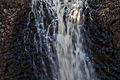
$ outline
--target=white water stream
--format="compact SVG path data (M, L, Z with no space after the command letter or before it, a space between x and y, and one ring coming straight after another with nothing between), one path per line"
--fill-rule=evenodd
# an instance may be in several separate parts
M56 13L57 15L58 25L52 25L52 27L58 26L58 34L54 33L56 36L57 34L56 38L57 38L55 43L54 43L56 46L58 62L59 68L58 67L59 71L58 74L55 74L59 77L53 79L60 80L96 80L94 73L93 67L91 63L86 61L86 59L87 57L82 45L83 39L81 33L81 28L83 28L84 22L84 15L83 11L85 7L88 7L87 2L88 1L82 0L46 0L46 1ZM47 32L45 32L44 27L44 19L43 21L44 16L44 12L41 5L40 4L40 8L38 9L35 8L34 5L37 5L36 2L45 1L43 0L32 0L32 6L31 4L32 12L33 12L35 16L35 20L37 28L37 30L39 34L40 35L42 34L46 36L44 37L47 37L46 41L48 48L48 52L50 50L49 45L50 45L48 41L47 41L49 37ZM47 53L51 61L54 65L55 66L54 60L52 59L52 55L49 53ZM37 49L38 51L40 47L36 46L39 44L35 44ZM52 22L49 26L48 24L48 29L47 29L49 32L49 27L51 27ZM56 16L55 15L54 13L50 13L48 14ZM55 71L53 67L53 74L54 72ZM40 40L42 38L39 36ZM36 39L33 40L36 41ZM41 42L40 45L42 44ZM44 65L44 60L43 63ZM53 21L54 23L54 20ZM42 27L39 27L40 26ZM46 74L47 76L47 73Z

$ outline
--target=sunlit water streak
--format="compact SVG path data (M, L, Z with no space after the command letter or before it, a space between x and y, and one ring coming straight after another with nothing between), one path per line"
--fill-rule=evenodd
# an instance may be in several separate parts
M42 40L44 40L45 45L44 45L47 51L48 52L44 53L48 57L52 64L51 69L52 69L53 79L56 80L97 80L95 76L94 70L91 63L92 62L85 60L89 57L87 57L85 52L83 49L83 44L82 46L83 39L81 33L81 29L83 28L84 22L84 13L83 13L85 8L88 7L87 2L88 1L82 0L43 0L48 4L43 4L46 5L50 5L45 8L49 11L48 12L49 16L51 16L51 22L48 26L47 24L47 29L45 28L44 19L46 17L45 12L43 9L44 7L42 3L44 1L40 0L32 0L31 5L31 13L32 11L35 17L35 25L37 29L37 33L39 38L39 42L37 42L36 36L35 34L34 41L35 46L36 44L36 49L38 53L42 51L43 44ZM55 56L51 50L51 43L53 44L54 48L56 51L56 58L58 58L58 63L53 59ZM35 68L40 66L36 66L36 65L33 58L34 71L36 75L36 77L41 76L37 70L37 68ZM44 73L45 72L44 76L48 76L48 74L46 71L46 67L44 64L44 60L42 59L41 58L44 69ZM50 30L51 26L53 28L52 31L53 33L51 38ZM56 31L56 27L58 28L57 33ZM40 80L44 79L45 78L40 78ZM58 65L58 66L55 65L59 64Z

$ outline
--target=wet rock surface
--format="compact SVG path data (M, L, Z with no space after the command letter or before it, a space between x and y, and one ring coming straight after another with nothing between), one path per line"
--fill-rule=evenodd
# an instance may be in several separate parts
M85 27L84 33L85 37L86 51L88 51L89 55L90 55L92 60L93 60L95 69L98 77L101 80L120 80L120 37L119 39L120 35L120 0L88 0L88 3L90 7L89 11L91 12L88 14L86 14Z
M53 64L49 58L48 55L50 56L51 55L47 53L55 53L53 54L54 60L55 58L56 52L53 46L54 39L53 37L54 33L52 32L53 30L53 26L51 25L48 33L48 24L49 26L51 22L54 17L52 14L52 13L51 9L47 9L51 7L46 3L44 2L39 3L38 1L37 4L36 9L41 9L40 6L43 6L43 10L45 11L44 16L44 21L43 25L46 27L39 26L37 27L41 27L45 32L37 33L37 29L35 21L35 16L33 12L29 12L31 11L31 8L29 6L29 2L25 0L2 0L0 3L1 4L0 9L1 10L0 17L0 59L0 80L44 80L54 80L53 77L54 75L55 77L57 76L52 74L55 73L50 69L54 67ZM50 35L50 39L48 39L50 44L49 45L51 46L49 52L48 51L48 47L46 41L46 34ZM35 44L36 43L37 44L38 48L38 50L35 48L37 48ZM7 7L6 5L7 3ZM35 41L36 38L36 42Z

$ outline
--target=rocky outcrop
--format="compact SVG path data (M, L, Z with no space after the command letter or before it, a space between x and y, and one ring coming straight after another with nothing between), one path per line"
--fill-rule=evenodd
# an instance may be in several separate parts
M119 75L120 77L120 0L88 0L88 1L90 8L90 13L85 15L87 16L85 22L85 39L86 49L91 56L91 58L94 62L95 63L94 66L96 69L97 75L100 80L118 80L120 79ZM87 45L86 43L87 41Z

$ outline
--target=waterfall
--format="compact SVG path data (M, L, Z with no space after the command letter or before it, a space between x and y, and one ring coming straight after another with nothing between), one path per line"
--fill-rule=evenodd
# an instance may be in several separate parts
M44 68L43 67L43 72L39 72L37 64L35 61L34 54L33 57L33 71L38 80L96 80L94 72L94 70L90 61L87 61L88 56L86 54L83 48L82 41L83 43L83 37L82 39L81 31L84 26L84 16L85 18L84 11L85 7L88 7L87 2L88 1L82 0L32 0L31 3L31 12L34 16L35 20L35 26L37 30L37 32L34 36L34 45L36 46L36 50L38 55L42 55L40 58L41 63L39 64L42 64ZM50 65L50 67L49 67L51 71L47 71L47 68L45 64L46 64L44 60L43 56L46 56L48 60L49 61L47 65Z
M64 2L62 5L58 0L58 4L56 5L57 9L58 23L58 27L57 44L57 53L59 64L59 69L60 73L59 78L61 80L95 80L94 74L94 70L93 70L92 65L89 61L87 64L86 60L86 56L87 57L84 50L83 49L82 45L83 39L81 33L81 29L83 28L84 22L84 15L83 10L85 1L81 0L74 0L70 2L69 2L66 0L64 0ZM65 20L64 16L65 14L67 19ZM66 22L66 23L63 22L67 21Z
M37 80L56 80L57 78L57 67L56 50L56 39L55 41L57 33L56 32L57 25L56 14L53 9L52 9L50 4L45 1L39 0L32 0L31 3L31 11L29 15L31 18L32 16L34 20L33 19L32 23L34 22L34 26L36 29L36 33L34 35L34 44L36 47L36 52L38 52L33 55L32 54L33 63L32 61L33 67L33 71ZM29 20L28 26L30 22L31 24L30 20Z

